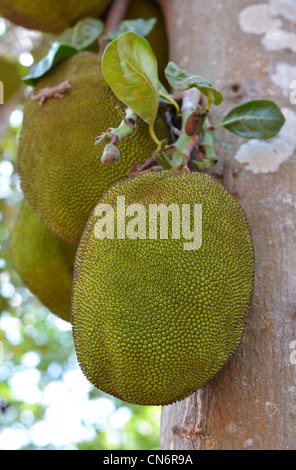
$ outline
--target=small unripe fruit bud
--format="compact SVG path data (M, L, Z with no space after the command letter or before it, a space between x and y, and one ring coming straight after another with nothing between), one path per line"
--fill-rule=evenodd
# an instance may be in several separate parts
M196 134L197 132L201 130L203 123L205 119L205 113L201 112L199 111L201 110L198 110L194 112L189 116L185 125L185 131L188 136L192 136Z
M108 165L115 163L119 158L120 156L120 152L119 150L114 144L110 143L105 146L104 151L102 155L101 160L103 164Z

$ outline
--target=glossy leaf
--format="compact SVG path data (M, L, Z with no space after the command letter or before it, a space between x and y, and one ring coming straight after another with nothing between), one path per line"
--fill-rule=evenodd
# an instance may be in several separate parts
M59 37L59 42L70 45L75 48L79 51L87 48L93 44L102 33L104 29L104 23L100 20L93 18L86 18L78 21L74 27L66 29Z
M223 101L223 97L220 91L213 87L209 81L197 75L192 75L188 72L186 70L182 69L176 64L170 60L165 70L165 74L168 81L171 86L178 91L183 91L193 87L195 87L202 93L203 93L212 104L219 105Z
M77 50L70 46L57 43L59 42L54 42L46 56L39 62L34 66L33 66L28 75L24 76L22 80L29 85L34 86L37 81L41 77L47 72L56 64L64 58L77 52Z
M231 132L247 139L255 138L260 139L267 139L276 135L284 124L285 119L278 106L270 100L255 100L236 107L229 112L220 124L219 124L214 128L223 127L227 129Z
M30 72L22 80L29 85L34 86L38 79L51 69L56 64L66 57L89 47L99 36L103 31L104 25L102 21L90 18L88 18L78 22L73 28L68 28L53 42L51 47L47 54L44 58L31 68Z
M133 20L125 20L121 22L116 30L108 33L104 36L107 41L111 41L118 38L118 37L126 32L132 32L143 37L147 37L154 27L157 20L156 18L151 18L147 20L141 18Z
M119 100L129 107L150 126L153 126L158 111L159 87L157 65L157 61L149 43L145 39L134 33L128 32L122 35L110 43L105 50L102 60L102 68L105 79Z

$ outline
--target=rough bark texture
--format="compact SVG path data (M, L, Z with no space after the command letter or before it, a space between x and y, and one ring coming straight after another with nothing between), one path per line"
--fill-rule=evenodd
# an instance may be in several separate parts
M296 365L290 362L291 342L296 339L296 233L295 228L296 214L296 168L295 141L287 124L285 138L280 140L272 139L266 148L254 147L253 152L258 150L262 165L254 163L250 166L241 163L235 159L236 152L245 141L224 130L217 131L215 139L219 162L212 172L220 181L224 181L245 210L253 237L256 261L255 287L248 321L241 345L224 368L205 387L179 403L163 407L161 438L161 449L187 450L220 449L242 450L247 449L296 449ZM166 19L170 43L170 58L180 66L209 80L224 93L225 100L222 105L212 110L212 120L216 123L234 106L252 99L272 99L282 108L290 108L290 117L295 120L296 104L291 104L288 92L277 73L282 63L291 74L291 67L296 65L294 45L278 37L277 50L270 50L271 46L266 46L270 30L265 16L256 28L255 23L264 13L261 9L250 11L249 19L241 13L245 8L256 4L249 0L160 0ZM271 13L270 6L277 2L264 0L266 12L280 30L290 34L289 38L295 40L295 16L289 22L288 2L280 0L276 3L283 6L283 12ZM270 150L275 150L274 161L270 163L266 159ZM284 149L288 140L291 144L289 153ZM250 26L253 20L254 32L246 32ZM261 26L264 31L258 34Z

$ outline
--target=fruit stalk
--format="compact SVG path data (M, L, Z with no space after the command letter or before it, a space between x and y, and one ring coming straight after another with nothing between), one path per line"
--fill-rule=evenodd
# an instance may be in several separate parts
M180 135L176 141L172 146L173 151L172 155L172 159L174 163L175 168L177 171L188 170L187 164L189 161L191 152L198 141L198 135L188 135L185 130L187 122L189 118L198 108L201 94L197 88L191 88L184 91L183 94L183 98L181 110L182 116L182 125Z
M214 145L214 130L211 125L209 121L208 117L205 118L204 126L203 141L202 139L201 145L203 146L204 150L205 157L204 161L200 162L195 162L199 170L203 170L207 169L213 165L217 160L217 158Z
M104 142L108 143L107 144L111 143L116 146L120 141L132 133L136 128L136 123L138 116L128 107L126 107L124 115L120 113L123 118L121 122L117 128L110 128L105 132L95 138L95 145L98 145Z

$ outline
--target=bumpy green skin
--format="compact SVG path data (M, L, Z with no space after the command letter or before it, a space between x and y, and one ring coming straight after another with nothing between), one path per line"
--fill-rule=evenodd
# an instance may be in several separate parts
M25 200L17 221L13 235L11 250L14 267L20 275L24 282L31 291L50 311L66 321L70 322L71 304L71 298L74 260L77 248L77 246L66 242L53 235L44 225L32 210Z
M6 103L9 99L13 97L16 92L18 91L22 84L18 71L17 65L14 61L9 58L4 56L0 56L0 80L3 84L4 96L4 103Z
M30 205L47 226L57 235L68 241L78 243L92 209L102 195L109 187L127 176L133 164L151 157L156 146L150 136L148 127L142 120L138 119L136 131L118 144L121 154L120 160L112 165L104 165L101 161L104 144L94 146L95 138L110 127L117 127L122 119L115 109L120 102L111 91L103 77L98 57L90 52L83 52L66 59L40 80L35 88L35 93L46 87L51 87L69 79L72 88L65 95L63 100L51 98L46 101L43 107L39 106L37 101L28 99L24 107L24 118L19 147L18 168L21 180L21 186ZM156 127L156 135L161 139L166 138L166 128L161 120ZM121 110L125 108L121 103Z
M126 206L132 203L140 203L148 209L148 204L190 204L193 215L193 204L202 204L202 244L199 250L184 251L184 239L151 240L109 239L98 240L93 233L98 217L92 212L78 248L75 264L72 301L72 321L76 352L82 370L88 380L98 388L125 401L142 405L166 405L184 398L208 382L227 361L240 342L245 324L253 286L254 262L252 241L245 215L237 202L226 189L210 176L198 173L180 174L169 171L150 173L118 183L103 196L100 202L110 204L116 212L117 196L126 196Z
M31 29L54 33L61 32L68 27L73 25L80 19L87 17L97 17L103 14L106 9L112 0L68 0L64 1L58 0L1 0L0 5L0 14L15 24Z
M131 0L126 13L126 19L134 19L141 18L148 19L153 17L157 19L156 23L152 31L146 38L149 42L158 60L159 78L164 85L168 85L166 79L164 72L169 60L169 53L168 38L164 18L160 9L160 8L154 0Z

